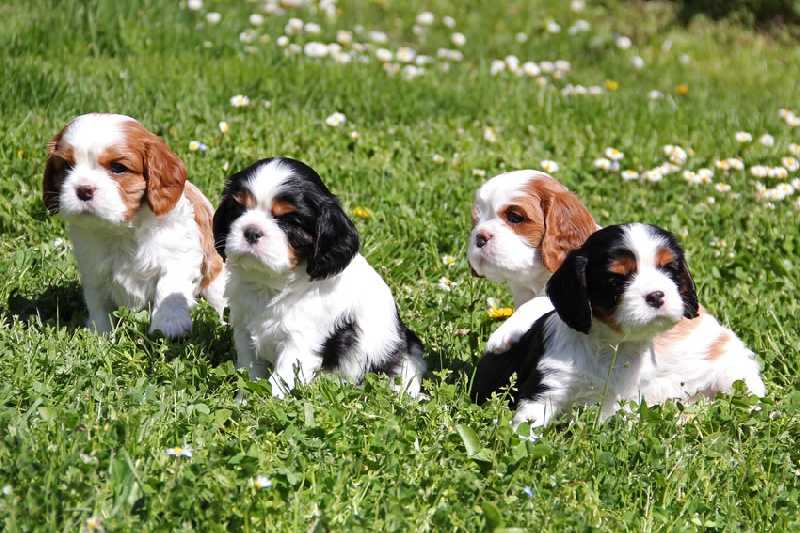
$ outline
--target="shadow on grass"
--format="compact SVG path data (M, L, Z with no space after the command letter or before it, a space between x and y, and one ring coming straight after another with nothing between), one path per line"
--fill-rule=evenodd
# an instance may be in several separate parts
M34 297L24 296L17 290L12 291L6 303L6 309L0 318L5 326L10 326L15 318L25 327L35 327L39 324L56 328L65 328L71 333L84 328L87 313L80 284L77 280L64 285L48 287L45 291ZM190 351L197 357L204 359L212 366L217 366L229 360L235 360L235 351L230 328L221 322L216 310L202 302L192 310L192 330L186 338L173 341L164 340L170 345L165 354L169 358L191 356ZM148 335L149 313L120 308L114 314L113 318L117 328L124 328L132 338L143 337L152 342L157 342L163 338L159 333Z
M16 289L12 291L7 300L7 306L8 312L3 315L2 320L5 325L10 325L15 316L23 324L30 326L32 320L38 317L41 324L57 327L65 327L72 332L83 326L83 320L86 310L79 281L75 281L63 286L50 286L41 294L33 298L29 298L19 293Z

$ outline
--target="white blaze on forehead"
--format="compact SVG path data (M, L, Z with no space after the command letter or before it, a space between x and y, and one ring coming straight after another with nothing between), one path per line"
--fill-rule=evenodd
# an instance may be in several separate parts
M127 122L138 122L133 119L124 115L110 114L87 114L76 118L70 123L63 136L63 140L72 146L75 154L76 162L96 162L100 153L109 147L121 143L124 139L124 134L121 125Z
M639 272L644 268L658 268L657 259L657 252L662 249L669 248L669 244L665 238L652 232L650 228L643 224L636 223L625 226L624 231L624 242L627 248L631 250L636 258Z
M271 212L273 200L283 187L287 179L294 174L292 168L279 159L275 159L264 165L259 166L256 172L245 181L244 187L252 193L258 207L266 212Z
M534 178L546 174L533 170L518 170L497 175L486 182L480 187L476 193L475 204L480 210L481 219L492 218L495 214L493 210L501 207L507 204L521 194L521 189L525 186Z

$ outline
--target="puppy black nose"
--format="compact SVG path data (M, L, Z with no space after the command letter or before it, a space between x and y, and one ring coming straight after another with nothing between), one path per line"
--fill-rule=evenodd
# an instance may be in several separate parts
M81 186L77 188L76 193L79 199L85 202L90 200L93 198L95 191L95 187L85 186Z
M665 294L661 291L654 291L645 296L645 299L648 305L657 309L661 307L664 303L664 298Z
M490 233L480 232L476 236L476 244L478 248L483 248L489 240L493 237Z
M250 245L254 244L263 236L263 232L258 228L254 226L247 226L244 230L243 234L244 234L245 239Z

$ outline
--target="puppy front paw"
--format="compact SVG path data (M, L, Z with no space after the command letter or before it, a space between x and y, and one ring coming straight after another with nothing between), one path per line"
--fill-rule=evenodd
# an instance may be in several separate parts
M191 318L188 309L186 310L173 310L169 312L165 310L160 310L154 311L149 332L152 335L155 331L160 330L164 336L170 339L178 339L186 337L191 330L192 326Z
M486 344L486 352L498 354L508 350L519 341L522 336L527 332L527 328L516 327L512 321L507 321L491 334Z
M148 332L152 335L155 331L160 330L164 336L170 339L177 339L186 337L191 330L192 324L189 308L190 304L186 297L180 294L171 294L162 300L158 306L153 309L151 320L151 325Z
M108 314L100 314L88 317L85 322L87 328L98 335L104 335L108 333L112 330L112 323Z

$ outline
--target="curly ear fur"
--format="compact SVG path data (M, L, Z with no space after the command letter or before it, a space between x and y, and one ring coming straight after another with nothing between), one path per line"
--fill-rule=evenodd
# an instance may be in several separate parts
M543 208L545 212L545 231L541 246L542 261L545 267L553 273L557 270L566 257L569 251L579 248L589 236L596 231L597 227L591 215L586 208L570 191L556 191L548 199L543 202Z
M337 274L346 268L358 252L360 245L360 240L356 228L335 199L331 199L320 206L320 212L317 221L313 252L307 261L307 272L312 280L322 280Z
M586 288L586 271L587 257L574 250L567 255L565 260L548 281L546 291L561 320L571 328L586 334L590 332L592 321L592 309Z

